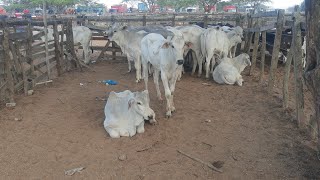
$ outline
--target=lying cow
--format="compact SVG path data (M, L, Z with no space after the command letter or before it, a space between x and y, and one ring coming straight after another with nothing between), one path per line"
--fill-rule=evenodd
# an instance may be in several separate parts
M175 109L173 101L173 94L175 89L175 85L177 80L177 73L178 67L183 65L184 61L183 58L183 54L185 46L185 42L181 33L177 29L176 31L172 30L176 34L172 37L169 37L166 39L160 34L151 33L144 37L141 42L142 57L143 75L145 83L145 88L148 89L148 63L150 63L154 70L154 82L156 86L157 94L159 100L163 100L162 99L160 91L159 82L158 83L160 73L161 73L161 77L165 91L165 95L167 103L166 114L167 117L171 117L172 113Z
M211 28L206 30L205 30L203 34L201 36L201 47L202 55L207 58L206 59L206 78L209 78L209 72L212 72L215 64L216 63L215 58L216 56L220 59L227 57L232 47L237 43L241 43L242 41L241 37L237 35L233 36L229 39L226 33L224 32L219 28ZM201 76L202 69L199 68L199 73ZM210 69L210 64L211 66L211 71L209 71Z
M240 86L242 86L243 82L243 77L242 79L241 73L245 68L247 65L251 66L250 57L248 54L244 53L236 57L231 59L232 58L226 58L222 59L222 62L217 66L213 72L213 80L219 84L225 84L232 85L236 83Z
M155 114L153 110L149 106L149 94L147 90L140 92L132 92L127 90L122 92L116 93L114 91L110 92L106 105L104 110L105 114L104 128L109 134L111 138L118 138L121 136L128 136L132 137L137 133L144 133L144 120L149 120L151 124L156 122L155 118Z
M90 42L92 37L92 33L90 29L84 26L75 26L77 27L73 27L73 35L74 45L82 44L84 55L84 62L87 64L89 64L90 60L89 54ZM53 29L48 28L48 34L47 32L48 41L54 40L53 31ZM42 42L45 42L45 38L43 35L41 38ZM66 40L66 36L65 33L63 39ZM34 31L33 34L36 34Z

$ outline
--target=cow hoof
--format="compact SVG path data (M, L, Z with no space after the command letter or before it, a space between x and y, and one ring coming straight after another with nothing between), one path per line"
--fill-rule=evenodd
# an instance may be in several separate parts
M166 113L166 118L170 118L172 116L171 111L170 111Z
M176 111L175 107L172 107L171 111L172 113L176 112Z
M155 120L149 120L150 124L155 125L157 124L157 121Z
M198 78L202 77L200 76L202 75L197 75Z
M144 133L145 131L145 129L143 128L138 128L137 131L137 133L141 134L139 133Z
M132 70L128 70L127 73L130 73L131 71Z
M140 81L140 79L136 79L136 83L139 83Z

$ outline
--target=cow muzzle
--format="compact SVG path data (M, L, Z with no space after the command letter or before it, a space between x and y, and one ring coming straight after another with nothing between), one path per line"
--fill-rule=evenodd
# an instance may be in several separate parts
M177 64L179 65L183 65L184 64L184 60L177 60Z

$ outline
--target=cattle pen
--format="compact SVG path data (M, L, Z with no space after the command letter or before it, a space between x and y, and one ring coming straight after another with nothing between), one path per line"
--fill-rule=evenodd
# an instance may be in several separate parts
M1 166L7 164L0 172L0 178L20 177L48 178L59 179L67 177L67 170L79 168L81 173L75 172L75 178L94 179L106 178L111 179L198 179L223 179L244 178L253 179L320 178L319 163L314 155L314 139L316 135L316 124L306 119L305 111L311 111L304 101L309 92L303 87L302 78L303 69L301 59L301 32L306 26L297 7L294 14L287 15L282 11L246 15L235 13L211 14L177 14L155 15L150 14L91 17L52 17L47 20L54 33L54 40L49 41L47 58L44 43L39 41L44 34L43 21L17 20L1 21L0 28L0 123L3 128L1 138L5 141L0 147ZM126 73L126 58L117 44L108 40L103 32L115 22L136 26L160 25L167 26L183 26L193 24L201 24L205 28L218 23L240 26L244 29L245 37L237 53L246 52L251 56L252 66L244 71L245 83L243 87L231 86L220 86L207 79L193 77L187 74L177 84L176 102L178 111L168 121L162 115L164 102L158 102L154 90L150 88L150 106L155 110L159 124L155 125L146 124L146 133L129 138L114 140L107 136L101 124L104 117L103 110L109 92L128 90L141 91L144 83L135 83L133 73ZM86 65L80 60L73 44L72 27L82 25L91 29L93 33L91 47L94 52L91 56L91 65ZM278 62L282 33L286 28L292 31L286 65L279 66ZM267 60L265 53L266 45L266 34L271 31L275 33L275 38L271 60ZM120 84L113 86L106 86L97 82L106 79L116 79ZM189 159L178 152L185 152L194 159L199 158L210 164L205 165ZM300 133L305 125L312 137ZM206 166L222 169L223 173L214 172ZM290 121L296 121L297 127Z

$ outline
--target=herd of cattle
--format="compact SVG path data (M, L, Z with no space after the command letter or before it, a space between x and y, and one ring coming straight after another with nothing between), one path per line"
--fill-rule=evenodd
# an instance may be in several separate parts
M243 80L241 74L245 67L251 64L249 55L243 53L235 58L235 53L237 45L242 42L243 34L243 29L240 27L231 28L226 26L218 26L205 29L196 25L176 27L151 26L145 27L130 27L115 23L105 32L108 39L117 43L123 52L127 56L129 67L129 71L131 71L131 61L133 61L136 69L136 82L144 79L146 91L140 92L134 92L126 91L118 93L111 92L105 107L105 116L104 127L111 137L132 136L135 134L144 132L144 120L148 120L153 123L156 123L154 111L149 106L148 79L149 75L153 75L155 85L158 99L162 100L159 83L159 77L161 78L164 89L166 101L166 116L170 118L175 110L174 100L173 100L176 82L180 79L183 72L184 59L188 53L192 53L193 61L192 74L194 74L198 66L198 76L202 75L202 63L205 67L206 77L209 78L209 73L218 84L237 84L242 87ZM218 65L215 67L217 61Z
M129 73L132 69L130 64L133 60L136 71L136 82L144 79L146 91L140 92L132 92L128 90L119 93L111 92L105 107L105 116L104 127L111 137L116 138L122 136L132 136L137 133L144 133L144 120L148 120L152 123L156 123L154 111L149 107L148 76L153 75L155 85L158 99L162 100L159 83L159 75L163 84L167 105L166 106L166 116L170 118L175 110L173 99L175 89L176 81L179 81L183 73L186 56L191 54L193 63L191 73L194 74L198 66L198 77L202 75L203 63L205 68L205 77L208 79L211 73L214 81L220 84L227 84L231 85L236 84L242 87L243 81L241 73L247 66L251 66L249 55L245 53L235 56L237 45L242 42L243 34L243 30L240 26L235 27L223 26L211 26L208 28L203 28L197 25L193 25L176 27L165 26L130 27L117 23L115 23L104 32L109 40L116 42L128 59ZM92 34L89 28L81 26L73 28L74 44L80 43L83 46L85 57L84 63L90 63L89 51ZM53 40L53 30L48 30L48 40Z

